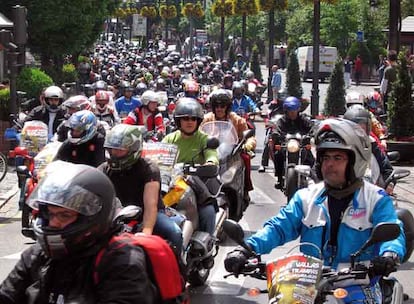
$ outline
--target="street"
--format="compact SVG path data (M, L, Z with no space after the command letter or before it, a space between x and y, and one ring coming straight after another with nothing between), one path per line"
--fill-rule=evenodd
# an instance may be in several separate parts
M220 247L219 253L215 259L215 265L210 274L208 282L204 287L196 288L191 290L191 302L205 304L226 303L266 303L267 294L261 294L257 297L253 298L247 295L248 289L254 287L266 289L266 282L244 277L234 278L235 277L223 278L226 274L223 263L226 253L232 250L235 245L231 240L227 239ZM264 221L277 213L282 206L286 204L286 198L283 193L274 188L274 180L271 163L265 173L258 173L257 169L260 163L264 139L264 123L259 119L256 123L257 130L256 134L258 146L256 156L252 161L252 177L255 189L251 194L252 201L240 223L247 236L260 229ZM0 212L0 281L4 279L17 261L22 250L29 246L31 242L20 234L20 213L16 210L17 203L16 198L1 209L8 208L7 218ZM412 279L414 275L413 265L414 256L409 261L400 267L399 271L395 275L403 284L405 292L411 297L407 303L414 303L414 283ZM413 185L413 174L405 181L401 181L401 188L396 188L400 206L407 208L414 212L411 202L414 197L410 191ZM264 255L262 260L269 260L285 253L298 242L291 242L275 250L269 255ZM322 110L328 84L320 84L320 110ZM353 88L365 94L373 90L374 85L366 85ZM304 97L310 97L311 83L304 83ZM413 169L405 164L403 168Z

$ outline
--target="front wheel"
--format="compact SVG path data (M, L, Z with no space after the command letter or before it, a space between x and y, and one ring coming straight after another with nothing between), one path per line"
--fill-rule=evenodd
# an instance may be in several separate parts
M286 180L286 194L288 202L290 201L294 194L297 190L298 178L297 172L295 171L294 167L290 167L287 169Z
M188 277L188 281L192 287L196 287L204 285L207 280L208 277L210 272L210 269L200 268L202 269L196 269L192 270Z
M2 153L0 153L0 183L3 180L6 175L8 167L7 160L6 156Z

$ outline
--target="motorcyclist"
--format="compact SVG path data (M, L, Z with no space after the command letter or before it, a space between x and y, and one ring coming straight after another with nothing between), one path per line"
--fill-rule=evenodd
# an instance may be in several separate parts
M320 183L309 185L308 188L297 191L288 204L280 212L265 223L264 227L246 240L247 245L258 254L267 254L274 248L299 237L302 243L313 243L319 250L311 246L301 246L303 254L319 257L321 249L324 264L339 269L343 267L343 263L349 263L351 254L357 251L367 240L373 228L378 224L384 222L399 223L401 228L401 234L397 239L381 243L370 250L361 254L361 261L370 260L382 255L382 262L385 267L394 269L406 253L404 233L400 222L397 217L392 200L383 190L363 179L364 174L371 155L369 138L363 130L356 124L350 121L342 119L329 119L322 122L316 134L315 139L317 158L317 174L324 180ZM225 260L225 267L228 271L239 273L249 256L246 249L238 247L228 254Z
M227 90L223 89L219 89L212 92L209 97L211 108L212 106L212 112L207 113L204 117L202 124L212 121L219 120L226 121L230 121L234 126L238 134L240 140L243 136L243 131L248 130L246 120L235 113L231 111L231 106L232 102L230 94ZM247 153L255 151L256 145L256 139L253 135L253 137L249 137L244 145L245 152L241 153L241 156L244 162L245 166L245 191L244 195L246 200L250 202L249 191L253 190L253 184L251 180L251 156Z
M121 301L125 303L154 303L158 302L156 286L151 282L146 264L147 257L141 247L129 245L109 250L101 257L100 266L95 269L95 262L99 251L107 245L117 227L113 226L113 219L117 208L114 189L110 179L93 167L62 162L54 162L47 167L45 175L30 197L28 203L31 208L39 211L33 227L38 241L24 251L14 268L0 286L0 303L53 303L113 303ZM100 278L99 284L94 284L94 274Z
M76 95L69 98L63 102L62 107L66 110L65 119L58 127L56 133L58 142L59 141L61 142L66 141L69 129L68 121L72 114L82 110L89 110L91 106L90 102L86 96L80 95Z
M65 112L61 105L63 101L63 91L59 87L55 86L49 86L44 92L44 97L45 103L34 108L25 118L23 122L36 120L44 122L48 127L48 137L52 138L53 134L57 131L58 126L64 121L65 117Z
M232 111L243 117L248 113L254 113L259 112L259 110L254 102L249 96L245 95L245 92L244 87L241 82L237 81L236 80L233 84L232 90L233 94Z
M230 92L233 88L233 76L230 74L225 74L223 78L223 89L230 90Z
M95 95L95 104L92 109L92 111L95 115L99 121L104 121L109 125L107 126L112 127L116 124L120 122L120 118L118 117L117 113L114 108L110 105L109 104L110 98L109 94L105 91L98 91Z
M371 157L371 161L368 166L369 170L369 176L368 177L371 182L381 187L385 186L384 185L384 181L393 173L393 168L386 154L381 149L376 139L372 136L370 116L369 111L360 105L354 105L349 107L344 114L343 118L354 122L360 125L364 130L370 138L371 143L371 147L372 153L374 157ZM388 194L392 194L394 185L390 183L385 190ZM374 177L374 180L370 179Z
M125 124L136 125L141 125L145 126L147 131L154 131L157 138L161 139L165 134L165 127L163 121L163 116L158 110L159 101L159 97L156 92L150 90L146 90L141 97L142 106L136 108L128 114L124 121Z
M372 135L379 139L381 146L385 152L386 148L387 149L386 137L383 130L384 128L372 112L368 112L370 113L371 127L371 129L373 133ZM346 107L348 108L354 105L358 105L365 106L364 104L365 96L355 91L351 91L346 94Z
M98 132L98 124L96 116L90 110L83 110L75 113L69 118L68 123L69 128L68 137L60 147L55 158L55 159L80 164L84 164L97 167L105 161L105 154L103 145L105 136L102 133Z
M104 145L110 156L108 160L99 167L111 180L115 188L116 195L120 200L123 206L132 205L137 205L143 208L142 232L148 234L156 234L172 242L178 254L182 248L182 237L180 228L165 214L165 210L160 195L161 181L160 172L158 166L146 158L141 157L143 146L143 139L138 127L122 124L120 124L111 129L107 134Z
M178 155L177 162L182 163L208 164L215 165L219 164L217 153L216 149L207 149L201 154L197 153L206 147L208 136L198 130L203 118L203 110L200 104L195 100L191 98L180 98L177 102L177 106L173 114L174 120L178 130L164 137L163 142L177 145L179 151ZM199 230L207 232L213 235L215 227L215 216L217 205L215 201L209 198L205 201L198 200L199 222Z
M283 104L283 109L285 113L277 122L272 138L274 143L280 143L284 141L287 134L293 134L300 133L301 135L305 135L309 133L312 127L312 122L305 116L299 113L301 105L300 101L297 97L291 96L286 98ZM283 177L285 168L285 154L286 152L283 148L282 150L276 151L274 155L275 173L278 179L278 181L275 187L281 190L283 183ZM304 151L305 155L302 155L303 163L313 167L314 159L311 153L305 153L308 151Z
M247 64L244 60L243 62L243 55L240 53L239 53L236 55L237 59L234 63L233 66L233 68L236 68L239 69L243 74L247 68Z
M128 115L128 114L136 108L141 106L141 101L137 98L133 96L134 88L129 84L125 84L124 88L123 89L123 96L119 97L115 102L115 108L121 120L124 120Z

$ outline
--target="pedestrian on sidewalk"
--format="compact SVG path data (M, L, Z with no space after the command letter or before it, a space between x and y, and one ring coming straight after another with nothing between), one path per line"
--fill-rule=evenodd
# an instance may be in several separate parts
M363 63L361 58L359 54L358 54L355 61L354 66L354 71L355 81L357 86L360 85L360 81L362 73L362 67Z
M384 112L387 113L388 101L388 97L391 90L392 83L396 80L397 75L397 71L396 68L398 64L397 61L397 52L394 50L390 50L388 54L388 65L385 69L384 72L384 76L381 82L380 89L381 94L383 98Z
M344 75L345 87L347 90L350 86L351 82L352 62L349 55L348 55L343 62L344 68Z
M282 81L282 77L280 72L278 71L279 67L277 65L273 65L272 68L272 75L271 84L273 100L275 102L279 101L278 100L278 93L281 88Z

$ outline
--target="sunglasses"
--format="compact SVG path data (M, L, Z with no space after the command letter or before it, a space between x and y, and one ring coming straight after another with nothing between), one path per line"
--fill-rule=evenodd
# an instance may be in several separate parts
M186 121L196 121L197 119L197 117L193 117L187 116L185 117L181 117L181 120Z

